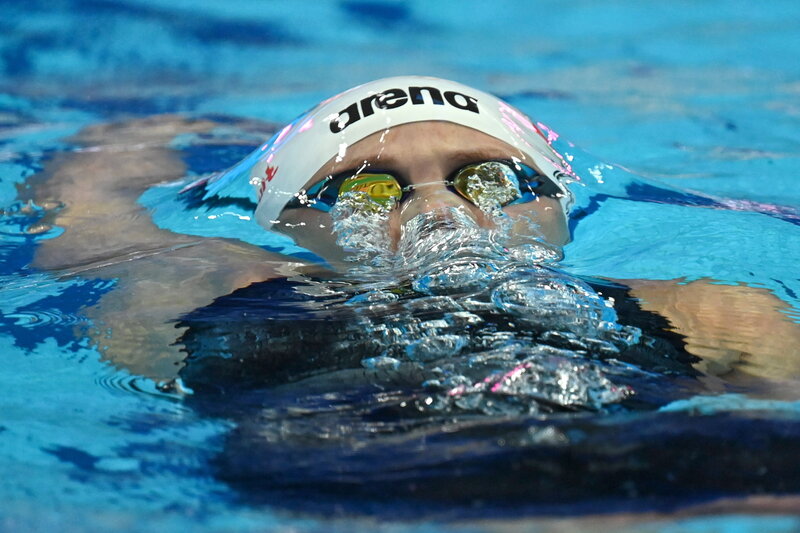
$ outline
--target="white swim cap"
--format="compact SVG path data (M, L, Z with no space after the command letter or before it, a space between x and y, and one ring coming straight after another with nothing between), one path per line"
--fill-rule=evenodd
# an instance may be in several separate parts
M572 172L561 156L553 150L541 132L524 114L505 102L487 93L451 81L430 77L402 76L377 80L350 89L321 103L285 127L235 168L241 173L243 164L250 168L250 183L256 187L258 202L255 217L259 224L270 229L287 203L296 197L311 177L330 159L365 137L393 126L422 121L445 121L469 127L508 143L529 156L539 170L553 181L560 191L558 196L565 213L573 198L565 184Z

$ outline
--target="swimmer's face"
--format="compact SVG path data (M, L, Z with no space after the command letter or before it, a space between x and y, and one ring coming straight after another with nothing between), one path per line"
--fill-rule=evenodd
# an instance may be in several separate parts
M493 160L516 160L536 170L535 164L525 154L504 142L470 128L446 122L421 122L401 125L372 135L348 147L343 157L333 157L308 180L304 188L308 191L316 184L331 176L369 172L375 169L395 177L401 186L410 189L390 212L387 221L389 233L393 246L399 241L401 226L419 214L453 207L462 209L483 227L494 228L493 218L444 182L460 169L468 165ZM561 246L569 240L566 219L557 199L549 196L538 196L531 201L507 205L501 209L514 221L512 233L521 240L532 237L541 238L553 245ZM331 229L333 222L329 213L310 207L285 208L275 229L290 236L300 245L330 261L338 261L344 255ZM412 186L425 184L417 189Z

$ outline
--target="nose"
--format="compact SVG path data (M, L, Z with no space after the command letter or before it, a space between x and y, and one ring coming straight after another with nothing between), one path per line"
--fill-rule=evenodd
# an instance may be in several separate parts
M466 201L458 195L450 190L442 183L430 183L418 186L407 200L401 204L401 222L405 223L420 214L448 208L456 208L466 206Z

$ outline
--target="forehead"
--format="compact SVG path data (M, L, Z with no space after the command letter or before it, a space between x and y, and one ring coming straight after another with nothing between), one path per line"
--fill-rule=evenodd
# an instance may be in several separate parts
M401 167L408 161L424 158L434 163L449 165L464 164L486 159L515 157L530 164L529 158L520 150L498 139L474 129L456 124L442 121L429 121L399 125L375 133L349 146L345 145L340 148L340 152L329 159L308 181L308 186L329 175L352 169L356 169L368 163L373 165L379 164L383 167Z

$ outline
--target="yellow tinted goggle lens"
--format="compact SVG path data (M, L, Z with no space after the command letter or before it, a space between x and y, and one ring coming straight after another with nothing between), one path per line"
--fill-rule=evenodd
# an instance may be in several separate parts
M453 188L464 197L474 203L480 204L482 197L488 194L496 196L498 190L503 191L502 198L498 198L501 204L505 204L519 197L519 185L509 176L510 170L507 164L495 162L486 162L481 164L470 165L460 170L453 180Z
M345 179L339 189L339 195L349 192L363 192L372 200L384 206L391 204L399 200L402 196L402 189L397 181L393 176L386 174L361 174Z

